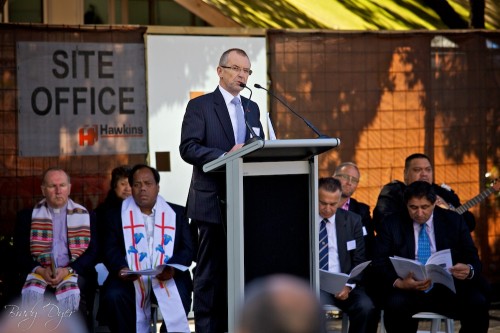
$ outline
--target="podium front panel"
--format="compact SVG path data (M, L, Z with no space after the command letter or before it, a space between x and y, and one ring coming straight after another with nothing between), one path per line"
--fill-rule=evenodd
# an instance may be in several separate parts
M319 280L317 272L318 258L317 248L318 238L316 224L312 223L316 218L317 210L317 156L304 161L244 162L243 158L233 157L226 158L225 169L226 174L227 230L228 292L228 333L234 333L238 318L238 310L244 299L245 285L255 279L278 273L297 276L309 281L313 290L318 290ZM212 164L206 168L213 171L220 170L218 164Z
M290 175L254 176L243 178L244 226L244 250L245 284L257 278L278 273L289 274L310 280L311 255L310 218L310 182L308 174L294 174Z

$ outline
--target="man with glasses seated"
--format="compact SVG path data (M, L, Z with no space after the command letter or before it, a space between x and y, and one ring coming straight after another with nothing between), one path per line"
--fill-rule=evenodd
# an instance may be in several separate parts
M97 242L95 226L95 215L90 213L86 208L70 199L71 189L70 176L62 169L58 167L51 167L45 171L42 177L41 190L44 198L32 208L19 211L15 228L14 239L15 258L23 285L21 295L23 313L33 313L35 307L51 306L59 314L70 316L77 310L91 330L93 322L92 313L97 277L95 267L97 256ZM55 303L50 299L54 294L56 299Z
M180 152L182 159L193 166L192 178L187 201L187 215L198 228L199 242L196 267L194 273L194 301L195 329L197 333L214 332L226 332L228 325L227 300L227 249L225 208L225 173L204 173L203 165L225 155L226 153L240 149L251 136L245 124L245 117L257 136L263 137L263 129L260 120L260 110L256 103L239 95L252 73L250 60L244 50L234 48L226 51L222 54L217 67L217 74L219 78L219 84L215 91L190 100L187 106L183 121L181 135Z
M365 243L365 255L368 260L372 259L372 251L374 244L374 229L372 219L370 213L370 207L366 204L358 201L352 197L358 186L360 179L360 173L357 165L351 162L345 162L338 165L335 170L333 177L340 181L342 189L341 199L339 203L339 208L355 213L361 216L363 227L363 232Z

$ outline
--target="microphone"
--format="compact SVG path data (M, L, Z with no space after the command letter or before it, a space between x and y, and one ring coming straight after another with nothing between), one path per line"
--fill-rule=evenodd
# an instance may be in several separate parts
M248 89L250 91L250 95L246 104L246 107L243 109L244 113L244 117L245 123L247 128L251 134L252 137L245 143L245 145L249 144L257 140L262 140L262 138L256 135L255 131L253 129L250 125L247 118L247 113L249 113L249 106L253 91L245 84L240 82L240 87Z
M317 130L315 126L310 123L309 121L293 110L290 106L277 96L274 94L269 90L263 87L259 84L254 84L255 89L256 88L265 90L267 93L276 99L290 111L296 116L302 120L317 136L318 134L318 138L331 138L328 136L323 134Z

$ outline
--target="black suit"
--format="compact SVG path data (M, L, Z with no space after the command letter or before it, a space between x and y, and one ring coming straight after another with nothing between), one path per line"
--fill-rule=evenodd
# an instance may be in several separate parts
M78 275L78 284L80 291L80 303L79 310L85 316L86 324L91 328L93 324L92 312L93 312L94 299L97 286L97 274L95 270L98 247L95 218L95 214L90 213L90 228L91 236L90 243L86 251L74 261L69 263L69 266L73 268ZM40 265L31 254L30 244L31 230L31 225L33 209L25 209L18 213L15 227L14 242L14 246L18 270L22 284L26 279L28 274L32 272L34 268Z
M365 261L365 247L361 221L361 217L357 214L340 209L337 209L335 216L335 226L337 241L337 248L340 267L341 272L349 274L354 267ZM378 321L378 311L375 307L371 299L367 296L360 277L359 276L350 280L349 283L355 283L356 287L349 293L349 297L345 300L340 300L325 291L321 291L321 300L323 304L332 304L340 308L348 314L350 320L349 333L365 333L376 332ZM348 243L355 244L355 248L348 248Z
M126 255L121 215L121 207L116 207L107 213L106 225L104 237L103 261L109 272L108 276L103 285L103 298L102 303L108 314L107 319L111 332L124 333L136 333L135 289L132 281L124 281L118 277L119 270L128 266ZM176 225L173 255L169 260L169 264L180 264L188 267L192 264L193 250L188 221L184 213L184 207L170 203L168 203L176 214ZM189 270L184 272L175 269L174 279L182 301L186 315L189 311L191 303L192 282Z
M221 172L204 173L202 169L203 165L220 157L235 145L234 133L226 103L218 87L214 92L193 99L188 103L182 126L181 142L179 147L181 156L185 161L193 166L193 172L187 202L187 214L198 227L199 231L199 245L197 257L197 264L194 274L194 306L196 330L199 333L227 331L227 251L225 227L225 215L226 211L225 200L226 193L225 184L225 174ZM263 138L263 128L259 121L260 113L257 104L242 97L242 104L246 111L248 105L247 119L251 127L258 127ZM249 135L247 130L246 139Z
M350 198L349 201L348 211L353 212L361 216L361 221L366 231L366 235L364 236L365 246L365 255L367 260L371 260L373 256L374 238L375 237L374 232L374 227L372 219L370 213L370 208L367 204L360 202L353 198Z
M433 214L434 234L436 245L436 251L447 249L451 250L453 264L459 263L470 264L474 267L475 275L471 280L462 280L454 279L457 293L453 294L449 289L439 284L435 284L429 292L410 291L393 288L393 284L398 277L393 267L387 258L391 256L399 256L415 260L415 240L413 222L409 217L403 218L394 215L384 220L378 231L376 241L376 258L380 259L377 264L378 271L382 278L386 292L385 309L385 324L388 332L415 332L417 323L411 319L412 314L422 311L429 311L441 313L448 316L461 319L461 333L469 332L474 333L487 332L489 322L488 315L489 301L486 296L487 284L481 275L481 263L464 219L456 213L436 207Z

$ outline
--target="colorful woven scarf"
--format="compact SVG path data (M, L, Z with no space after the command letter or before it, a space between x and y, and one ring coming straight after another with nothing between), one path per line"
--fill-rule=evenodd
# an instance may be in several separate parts
M52 218L45 199L43 199L33 209L31 226L30 243L31 255L38 261L42 267L47 267L51 265L52 261L51 257L53 237ZM90 242L90 219L88 211L82 206L75 203L70 199L68 201L66 214L67 230L67 241L70 254L71 255L70 262L74 261L82 254L86 251ZM77 282L77 275L74 274L67 277L56 286L56 298L64 309L68 309L74 311L78 309L80 294ZM41 276L37 274L29 274L23 287L22 294L23 306L29 306L43 299L47 284Z

